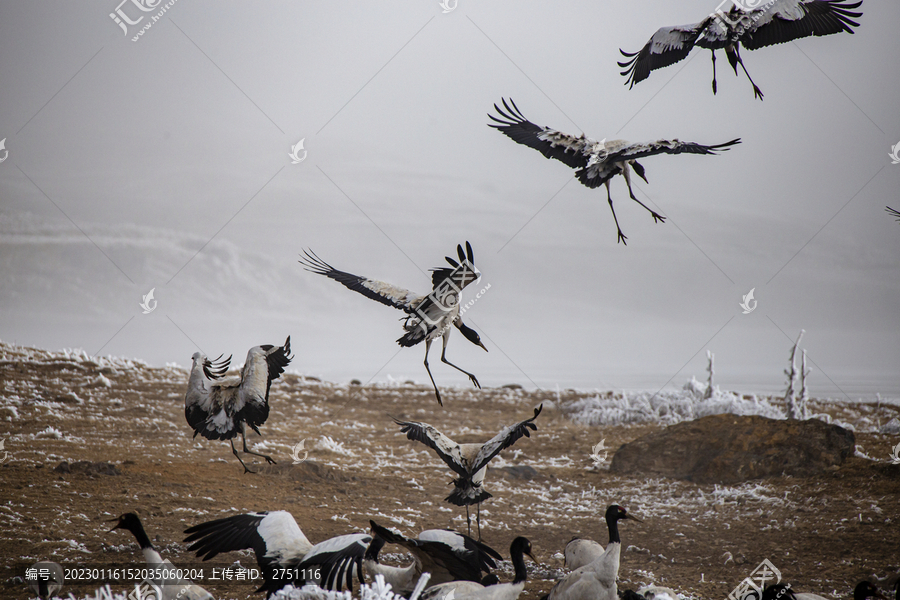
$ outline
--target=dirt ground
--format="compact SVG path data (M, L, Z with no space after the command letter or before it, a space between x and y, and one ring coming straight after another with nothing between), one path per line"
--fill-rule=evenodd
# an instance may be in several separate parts
M16 572L36 560L55 560L65 567L144 564L130 533L111 531L107 520L127 511L138 511L151 538L166 558L182 568L201 564L183 545L183 529L201 522L246 511L290 510L311 542L366 529L370 518L410 535L427 528L465 529L465 513L443 501L453 475L425 446L408 441L388 416L429 422L460 442L487 440L504 425L529 417L537 404L545 403L535 435L520 440L489 468L485 487L495 496L482 507L483 540L507 557L510 540L520 534L531 539L539 565L530 564L525 598L538 598L562 572L562 560L554 557L575 534L608 542L602 515L608 504L619 503L644 521L620 525L624 551L619 575L621 589L657 582L694 598L724 598L766 558L797 591L811 591L832 598L848 598L857 580L892 576L900 567L900 466L853 456L839 469L808 479L782 477L730 487L612 475L606 466L592 467L590 448L603 438L611 454L621 445L661 426L587 427L573 423L558 410L559 402L592 394L577 392L528 392L516 389L444 389L444 409L438 406L429 386L337 386L289 373L272 386L270 418L250 443L279 462L270 468L251 456L256 474L245 474L226 443L193 438L183 416L184 370L98 363L5 346L0 351L0 460L0 597L30 597ZM218 598L261 598L251 582L200 583ZM897 436L857 433L857 442L868 456L887 458ZM62 461L110 462L117 469L61 472ZM309 454L305 463L293 466L289 450L302 439ZM96 590L99 581L64 588L79 598ZM244 566L256 566L250 554L223 556L222 566L239 559ZM860 408L882 419L897 407ZM500 580L511 580L512 567L506 561Z

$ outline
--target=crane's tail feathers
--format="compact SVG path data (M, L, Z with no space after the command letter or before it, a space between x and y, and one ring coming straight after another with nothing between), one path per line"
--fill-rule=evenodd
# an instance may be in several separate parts
M456 483L460 480L455 480L454 483L455 486L453 492L444 500L456 506L465 506L477 504L492 497L492 495L480 488L475 488L469 484L464 487L459 487Z
M396 341L401 347L411 347L421 342L425 337L425 332L419 327L417 327L411 331L409 331Z
M585 168L582 168L575 171L575 176L582 184L591 189L598 188L609 180L616 172L614 171L605 176L596 175L592 177L590 175L589 169Z

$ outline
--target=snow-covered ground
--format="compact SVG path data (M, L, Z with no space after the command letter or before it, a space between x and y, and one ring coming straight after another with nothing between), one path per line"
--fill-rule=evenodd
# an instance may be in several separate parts
M153 369L140 360L91 356L80 350L54 352L0 343L0 433L7 455L1 474L29 473L22 500L8 488L0 505L0 527L13 533L13 553L0 568L19 561L135 560L132 540L110 536L103 521L130 507L162 502L152 527L162 535L161 549L177 564L191 559L177 534L189 524L251 510L286 508L321 536L367 529L369 518L407 532L438 525L465 529L465 513L444 503L449 472L430 450L398 433L386 413L431 422L457 440L489 439L505 424L530 414L536 404L545 404L536 432L499 456L490 467L487 484L494 497L481 508L482 526L500 550L507 539L526 531L544 558L528 571L535 585L545 589L564 571L555 555L574 531L603 540L598 514L609 503L618 502L646 521L626 531L623 585L674 584L687 597L697 596L712 581L719 591L737 584L761 550L743 536L755 531L783 544L817 539L812 531L844 531L865 527L872 537L899 517L896 500L859 486L834 488L830 480L761 480L726 486L613 475L607 466L619 445L664 425L720 413L786 418L782 399L725 391L692 378L679 391L631 392L528 391L514 388L446 388L445 404L453 410L437 408L431 388L400 381L364 386L326 383L289 370L271 389L272 413L261 433L248 439L255 450L275 455L281 469L243 478L227 444L193 438L183 419L183 395L189 371L179 365ZM811 398L808 409L812 415L857 431L857 466L890 464L889 449L897 443L900 408L895 398L853 402ZM109 461L123 476L56 476L51 471L60 462ZM299 487L289 479L292 447L304 439L310 471ZM840 597L844 577L800 568L791 576L836 590L832 597ZM122 589L88 589L68 590L77 598L119 599ZM706 563L728 553L742 562L735 573L720 573ZM159 487L142 474L150 472L158 478L177 478L159 499ZM531 467L536 475L522 479L504 472L507 467ZM707 578L701 586L691 577L700 568ZM511 565L503 563L501 579L511 577ZM867 568L877 572L877 559L868 559ZM796 550L778 560L795 561ZM229 482L224 492L209 488Z

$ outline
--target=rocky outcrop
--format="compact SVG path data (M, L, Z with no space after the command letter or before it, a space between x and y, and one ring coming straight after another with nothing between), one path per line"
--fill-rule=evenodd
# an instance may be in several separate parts
M677 424L644 436L621 447L613 457L610 470L615 473L674 478L700 483L730 484L773 476L810 476L838 466L855 451L855 438L852 431L817 420L778 420L757 416L741 416L725 414L704 417L696 420Z

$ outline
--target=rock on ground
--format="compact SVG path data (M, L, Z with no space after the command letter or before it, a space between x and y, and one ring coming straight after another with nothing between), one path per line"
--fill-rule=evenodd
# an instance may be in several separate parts
M855 451L855 435L849 430L814 419L804 421L790 420L776 420L758 416L712 415L693 421L680 423L646 435L622 446L614 456L610 468L612 472L676 478L703 484L729 484L773 476L810 476L838 466Z

